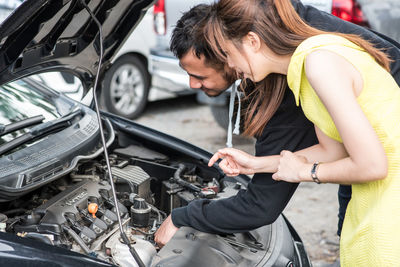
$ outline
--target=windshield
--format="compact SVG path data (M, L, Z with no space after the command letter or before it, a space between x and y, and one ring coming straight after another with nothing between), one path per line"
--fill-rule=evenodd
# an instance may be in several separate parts
M49 121L60 117L60 115L55 104L52 102L51 98L44 94L41 94L30 85L23 80L20 80L0 86L0 124L5 125L23 120L35 116L41 115L45 118L44 121ZM0 137L0 145L5 143L29 131L29 127L8 134Z
M4 21L11 13L14 9L18 7L23 1L24 0L0 0L0 23Z

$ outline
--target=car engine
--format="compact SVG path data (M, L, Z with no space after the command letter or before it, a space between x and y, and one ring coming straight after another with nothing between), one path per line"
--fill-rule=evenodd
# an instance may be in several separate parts
M122 241L118 227L118 219L110 185L108 179L107 168L103 157L80 162L71 173L17 199L9 202L0 203L0 231L14 233L21 237L34 239L49 244L92 256L120 266L137 266L127 247ZM112 173L116 189L116 193L123 226L128 238L143 262L148 266L159 249L154 241L154 234L163 221L173 208L186 205L194 199L203 198L214 199L225 193L221 192L221 186L212 172L203 171L205 168L191 162L175 161L159 153L135 146L130 146L126 148L116 148L110 156ZM239 185L231 183L230 187L234 192Z

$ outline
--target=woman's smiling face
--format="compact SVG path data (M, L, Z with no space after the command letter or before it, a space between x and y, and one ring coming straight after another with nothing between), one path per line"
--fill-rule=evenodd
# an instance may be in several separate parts
M262 47L265 48L265 45L255 33L249 31L249 34L243 37L239 48L231 41L227 41L225 44L225 53L227 56L227 62L230 68L234 69L238 74L239 78L248 78L254 82L258 82L262 80L272 72L274 62L268 59L271 57L268 54L269 49L262 49Z
M230 41L226 43L226 50L223 52L226 54L227 58L227 62L229 67L235 70L240 78L248 78L252 79L251 75L251 70L250 65L247 60L245 55L243 55L243 51L239 51L239 49Z

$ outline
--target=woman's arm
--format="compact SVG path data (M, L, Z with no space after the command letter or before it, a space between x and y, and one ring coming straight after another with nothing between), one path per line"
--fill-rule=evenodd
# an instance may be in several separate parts
M256 157L234 148L225 148L217 151L210 160L208 165L211 166L219 159L224 159L218 164L228 176L235 176L239 174L270 173L274 173L278 171L279 162L281 155ZM295 152L296 155L303 156L310 165L311 166L313 162L317 161L328 162L344 158L348 156L344 147L343 144L326 136L319 128L315 127L316 134L319 141L319 144Z
M233 148L224 148L219 150L210 158L208 165L210 167L216 163L219 158L223 160L219 162L219 166L224 172L228 176L236 176L240 174L251 174L263 172L269 173L273 173L277 171L280 155L272 156L256 157L249 154L240 150Z
M349 61L334 53L326 50L319 50L309 54L306 59L305 68L308 80L325 106L337 128L342 138L345 150L340 153L340 148L332 153L334 157L341 154L345 157L347 151L348 157L319 165L318 177L322 182L341 183L356 183L382 179L387 176L387 160L385 152L376 133L363 112L357 101L357 96L362 92L362 79L360 74ZM332 146L332 141L320 131L317 132L320 144L296 153L305 156L309 162L320 161L326 161L325 155L329 158L330 151L325 149ZM297 175L300 181L311 181L311 163L304 163L299 166ZM275 178L280 179L289 177L280 177L279 170Z
M255 157L241 151L227 148L219 150L210 160L209 166L213 165L219 158L223 158L219 165L227 175L234 176L240 173L251 174L258 172L264 172L275 173L273 178L277 180L283 180L291 182L312 181L311 170L313 162L325 162L319 166L317 175L321 182L348 184L377 180L385 178L387 174L387 157L377 135L357 102L357 96L362 90L362 79L360 74L347 60L332 52L324 50L319 50L308 55L305 66L308 80L327 109L341 136L343 144L331 139L316 127L316 132L320 144L298 151L294 154L289 152L284 152L279 156ZM329 64L321 64L321 62L329 62Z
M295 152L296 155L301 155L308 159L306 160L311 163L318 161L321 162L329 162L334 161L348 157L348 155L343 143L337 141L329 137L322 132L319 128L315 126L315 130L318 141L318 144Z

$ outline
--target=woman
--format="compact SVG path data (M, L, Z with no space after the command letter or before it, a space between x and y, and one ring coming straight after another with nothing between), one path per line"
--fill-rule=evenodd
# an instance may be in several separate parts
M254 157L238 150L225 148L219 151L210 159L209 166L213 165L219 158L224 158L219 164L227 175L250 174L261 172L274 172L273 179L294 182L308 181L352 184L353 195L348 207L342 232L340 249L342 266L400 266L400 129L396 122L400 121L400 89L389 72L390 60L383 51L378 50L358 36L323 32L307 25L298 17L289 0L221 0L214 7L204 33L214 53L224 60L242 76L256 83L258 96L259 102L252 103L246 114L245 133L252 135L259 133L271 117L282 98L285 78L293 92L297 103L301 106L308 119L314 123L319 144L295 153L284 151L280 155L268 157Z

